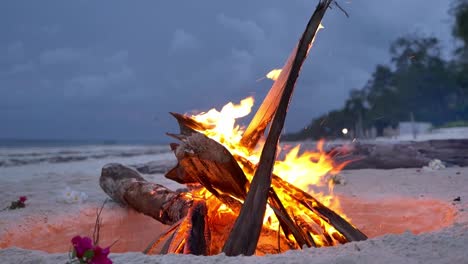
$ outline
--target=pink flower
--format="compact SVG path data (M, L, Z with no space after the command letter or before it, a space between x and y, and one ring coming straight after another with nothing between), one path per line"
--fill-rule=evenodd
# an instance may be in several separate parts
M20 196L19 198L19 202L24 203L27 201L27 197L25 196Z
M76 252L76 256L79 258L82 258L85 252L89 250L93 249L92 241L89 237L74 236L71 241Z
M94 249L94 255L92 259L91 260L90 264L112 264L113 262L108 257L110 251L109 247L102 249L101 247L97 246Z

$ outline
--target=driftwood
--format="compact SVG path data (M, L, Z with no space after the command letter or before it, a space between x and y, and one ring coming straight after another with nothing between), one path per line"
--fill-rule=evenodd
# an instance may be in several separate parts
M260 234L263 222L271 180L271 176L276 155L277 147L284 124L289 104L301 67L306 58L311 44L319 27L321 21L332 0L320 1L303 34L300 40L296 50L293 51L294 57L291 68L284 69L283 75L287 76L280 98L260 159L259 164L257 168L248 193L239 215L223 250L228 255L250 255L254 254ZM253 125L258 128L258 123ZM259 131L255 127L254 131ZM247 135L248 138L253 135Z
M120 164L113 163L103 167L100 179L100 186L114 201L130 207L141 213L152 217L161 223L170 225L175 223L187 215L188 210L191 206L192 200L183 193L174 192L163 186L154 183L148 182L140 176L138 172L131 168Z
M418 142L406 142L391 144L384 144L360 143L349 146L345 146L335 147L332 151L348 153L342 158L348 160L355 160L344 168L348 170L353 169L364 169L368 168L383 169L408 168L420 168L428 165L429 161L434 159L438 159L449 165L468 166L468 139L450 139L448 140L434 140ZM348 149L348 151L340 151L340 149ZM336 160L339 161L339 156Z

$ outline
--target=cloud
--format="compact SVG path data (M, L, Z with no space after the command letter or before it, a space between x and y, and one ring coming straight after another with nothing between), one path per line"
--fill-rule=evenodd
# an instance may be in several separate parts
M182 29L178 29L174 32L170 48L170 53L173 53L179 51L188 50L196 48L200 45L200 41L193 35L189 33Z
M265 33L263 29L255 22L251 20L243 20L227 16L222 13L217 15L217 21L223 26L234 31L239 34L244 36L247 40L255 42L260 42L265 40Z
M124 85L134 78L134 72L130 67L125 66L118 69L120 70L106 72L101 74L88 74L82 75L75 77L68 81L67 80L65 95L74 97L79 96L92 97L105 95L106 93L111 92L110 88L119 86Z
M83 59L84 54L80 51L75 49L69 48L59 48L51 50L47 50L41 53L40 56L40 60L41 64L47 65L62 64L73 63Z

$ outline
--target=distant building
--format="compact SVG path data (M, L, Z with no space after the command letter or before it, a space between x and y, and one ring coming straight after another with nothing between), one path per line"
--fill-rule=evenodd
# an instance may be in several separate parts
M421 134L425 134L430 133L430 132L432 128L432 124L427 122L399 122L398 129L398 135L401 136L413 136L414 138Z

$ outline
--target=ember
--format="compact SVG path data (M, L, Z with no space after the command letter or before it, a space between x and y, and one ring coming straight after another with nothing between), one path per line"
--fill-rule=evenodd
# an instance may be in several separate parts
M167 173L165 177L187 185L189 192L175 193L160 185L148 183L128 167L116 167L116 171L104 167L100 185L114 200L133 205L135 209L151 216L165 224L172 224L171 228L149 246L146 253L178 253L204 255L213 255L223 252L228 255L260 255L283 252L292 249L300 249L304 246L311 247L333 246L351 241L363 240L368 238L349 223L341 212L338 199L333 196L333 185L325 176L337 174L348 162L337 163L323 150L323 140L317 146L318 151L300 153L300 146L295 147L281 159L277 161L278 142L294 87L302 65L321 26L321 21L332 0L322 0L318 5L301 39L282 69L275 72L274 84L247 128L243 128L236 124L236 119L249 115L254 102L250 96L237 104L228 103L219 111L212 109L205 113L189 116L172 113L179 123L181 134L167 134L181 141L170 145L178 161L178 165ZM310 186L328 186L327 193L315 192ZM267 125L271 125L267 137L263 139Z

